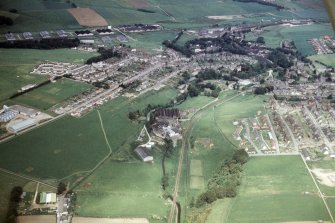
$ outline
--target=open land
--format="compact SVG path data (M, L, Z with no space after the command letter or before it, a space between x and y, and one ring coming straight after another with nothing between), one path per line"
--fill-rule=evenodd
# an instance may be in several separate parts
M92 168L104 157L108 154L108 149L101 128L98 113L94 111L79 119L66 116L48 125L36 129L26 134L16 137L9 141L0 144L2 161L0 167L21 173L27 173L28 169L30 175L44 179L47 178L60 179L79 171L86 171ZM109 142L113 150L113 157L122 159L132 157L127 150L128 146L127 142L131 141L136 136L139 125L130 121L127 116L128 112L134 109L143 109L148 103L155 104L164 103L164 101L168 101L176 94L175 90L167 89L158 94L158 92L145 94L134 101L122 97L108 103L100 109L101 115ZM21 156L17 157L15 154L20 151ZM76 163L71 159L75 157ZM45 159L46 154L50 159ZM87 128L87 123L91 124ZM85 154L91 154L89 157Z
M22 87L28 84L37 84L42 82L46 80L46 77L37 75L32 75L30 73L35 65L42 62L46 60L54 61L54 60L66 62L80 63L84 63L88 58L97 54L88 52L82 52L74 50L68 49L64 49L48 51L44 51L28 49L1 49L0 71L2 76L2 80L0 83L0 100L2 101L8 98L14 94Z
M88 8L76 8L67 10L73 15L80 25L89 27L102 26L107 26L108 24L106 20L93 10Z
M253 158L247 163L238 197L232 201L229 213L225 216L226 222L280 222L299 221L318 220L322 219L328 221L329 217L321 199L317 195L317 190L313 182L302 161L300 156L277 156L275 157L265 157ZM304 193L309 191L309 195Z
M92 86L88 84L71 80L64 78L59 80L54 83L48 84L34 90L26 93L14 99L13 103L17 102L18 103L27 105L42 110L46 110L53 106L71 97L79 94L91 88Z

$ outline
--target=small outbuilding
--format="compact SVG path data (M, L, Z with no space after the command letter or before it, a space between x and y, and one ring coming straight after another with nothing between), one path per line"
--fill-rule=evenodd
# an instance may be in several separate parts
M150 149L149 149L145 147L140 146L135 149L135 153L143 160L141 161L148 162L153 161L153 157L151 153Z

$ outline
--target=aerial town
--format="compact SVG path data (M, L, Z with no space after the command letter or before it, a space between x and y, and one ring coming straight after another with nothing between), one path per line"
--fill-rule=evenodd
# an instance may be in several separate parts
M193 1L166 3L159 1L136 0L108 2L32 0L31 12L17 0L0 5L0 72L3 76L0 85L0 187L0 223L173 223L311 222L335 222L335 40L331 12L335 12L335 5L315 1L249 0L209 1L201 4Z

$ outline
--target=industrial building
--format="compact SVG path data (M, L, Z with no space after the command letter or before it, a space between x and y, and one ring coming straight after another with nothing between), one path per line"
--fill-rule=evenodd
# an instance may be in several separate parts
M39 203L42 204L55 204L56 202L56 193L42 192L41 191L40 196Z
M4 110L3 108L1 112L0 110L0 122L7 122L15 118L18 114L19 113L15 110L9 108L5 106L4 105Z
M33 126L37 124L36 123L34 119L29 119L31 118L27 119L23 121L18 122L13 124L9 124L8 127L8 131L15 134L23 130Z

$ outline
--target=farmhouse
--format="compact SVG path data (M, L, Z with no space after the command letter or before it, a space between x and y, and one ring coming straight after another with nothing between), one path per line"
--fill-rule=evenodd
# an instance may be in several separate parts
M141 161L148 162L153 161L153 157L150 150L149 149L145 147L140 146L135 149L135 153L143 160Z
M39 203L42 204L55 204L56 202L56 195L55 193L41 192L40 194L40 198Z
M37 124L36 123L34 119L26 119L26 120L19 122L18 122L14 124L9 124L8 127L8 131L15 134L18 133L18 132L33 126Z

